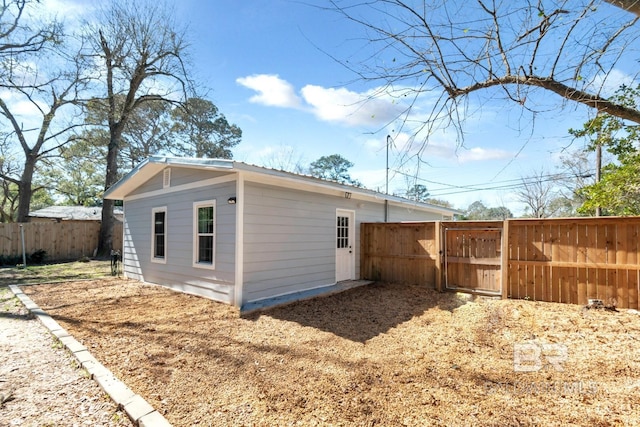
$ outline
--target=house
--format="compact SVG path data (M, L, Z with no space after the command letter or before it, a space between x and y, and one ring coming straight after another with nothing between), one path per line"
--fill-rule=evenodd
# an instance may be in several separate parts
M50 206L29 213L30 222L61 221L101 221L102 208L100 207L70 206ZM123 212L121 207L114 207L114 215L117 221L122 221Z
M330 292L337 283L359 279L359 235L361 222L407 221L451 219L457 211L312 177L264 168L230 160L151 157L140 164L105 193L105 199L124 200L123 270L126 277L160 285L235 305L243 311L262 301L270 305L287 298Z

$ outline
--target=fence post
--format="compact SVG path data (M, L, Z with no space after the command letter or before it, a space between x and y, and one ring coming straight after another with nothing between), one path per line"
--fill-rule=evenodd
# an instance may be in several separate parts
M501 249L501 299L507 299L509 294L508 292L509 282L509 220L505 219L503 222Z
M367 255L366 252L366 244L365 239L367 239L366 229L366 225L363 221L360 224L360 251L359 249L360 257L360 263L359 279L368 279L366 272ZM123 239L123 245L124 243L124 237Z
M25 237L24 239L24 229L23 224L19 224L21 239L22 252L23 264L22 268L26 268L27 267L26 258Z
M435 256L435 287L438 292L442 292L442 253L443 249L441 239L441 221L435 221L435 231L434 235L435 241L435 247L436 251Z

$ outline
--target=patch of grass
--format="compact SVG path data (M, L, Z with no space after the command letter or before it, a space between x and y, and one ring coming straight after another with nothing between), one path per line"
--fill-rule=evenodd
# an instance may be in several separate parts
M11 291L6 287L4 288L0 287L0 312L11 312L21 305L17 297L15 297Z
M65 347L64 345L59 339L55 338L54 339L51 346L52 346L53 349L62 349Z
M110 261L92 261L86 262L85 260L81 261L52 264L36 265L29 265L25 268L14 267L4 268L0 268L0 288L13 284L33 284L58 282L105 278L110 276Z

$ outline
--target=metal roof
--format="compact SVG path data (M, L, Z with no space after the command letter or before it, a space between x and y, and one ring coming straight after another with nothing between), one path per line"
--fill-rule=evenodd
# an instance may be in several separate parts
M64 220L101 220L102 211L102 207L68 206L51 206L30 212L29 216L31 217L59 219ZM122 215L123 213L122 208L118 207L114 207L114 215Z
M311 176L267 168L226 159L210 159L155 156L146 159L137 166L104 193L104 199L121 200L125 198L141 185L167 167L171 166L234 172L242 172L260 178L270 178L275 185L290 187L294 183L317 190L330 190L348 193L355 198L384 200L409 207L436 212L446 215L452 215L462 213L457 210L427 203L424 203L355 186L327 180Z

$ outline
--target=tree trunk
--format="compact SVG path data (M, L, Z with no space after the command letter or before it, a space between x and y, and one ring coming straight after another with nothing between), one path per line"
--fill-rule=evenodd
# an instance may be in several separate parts
M115 202L112 200L103 199L102 217L97 254L98 258L105 258L109 256L112 249L113 232L115 220L113 213ZM105 182L105 191L109 189L117 180L118 176L118 163L119 143L120 137L119 133L114 136L113 131L108 148L107 159L107 166Z
M18 205L17 222L29 222L30 205L32 196L32 183L37 157L29 154L25 161L25 165L18 187L19 196Z

